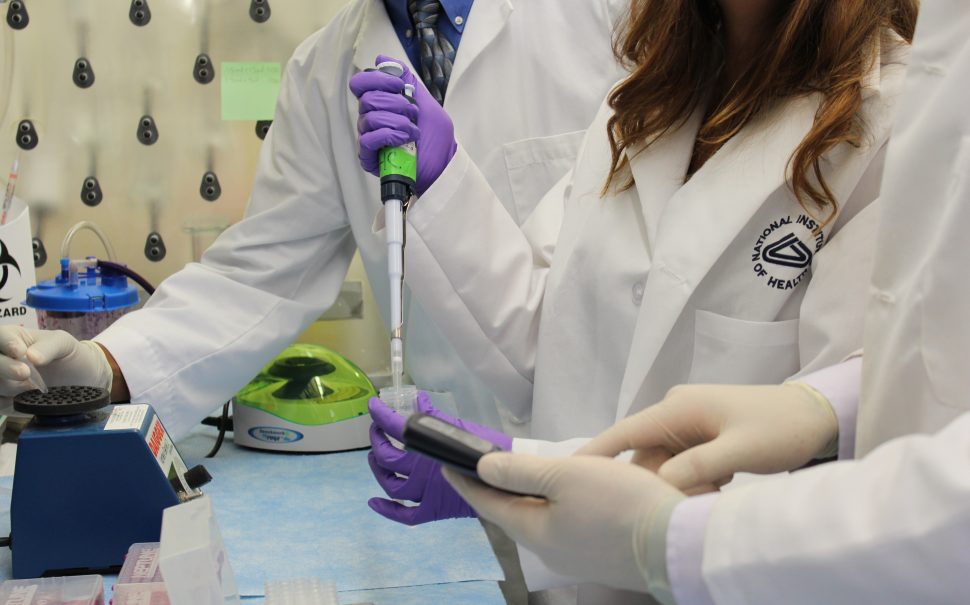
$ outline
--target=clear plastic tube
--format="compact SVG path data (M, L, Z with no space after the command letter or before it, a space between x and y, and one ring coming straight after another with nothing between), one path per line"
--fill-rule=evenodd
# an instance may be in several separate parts
M379 398L386 404L402 416L406 418L416 412L417 404L417 387L413 385L402 385L382 388L379 392ZM389 436L388 438L393 445L400 449L404 449L404 444Z
M105 233L95 224L89 221L82 221L72 226L66 235L62 243L60 258L70 258L70 247L74 237L80 230L88 230L92 232L99 238L107 253L109 261L116 261L115 253Z
M416 411L416 407L417 387L413 385L403 385L399 387L387 387L380 389L379 396L383 402L403 416L408 417Z

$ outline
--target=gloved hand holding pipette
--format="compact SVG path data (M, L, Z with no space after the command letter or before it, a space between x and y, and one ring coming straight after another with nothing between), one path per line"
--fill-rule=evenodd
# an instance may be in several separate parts
M390 364L393 391L388 394L399 411L407 413L410 402L400 403L404 369L403 318L404 240L404 215L408 203L415 194L420 195L437 177L454 154L457 147L450 118L402 63L382 55L377 58L377 68L354 75L349 86L359 100L360 159L365 170L381 177L381 200L384 205L387 238L391 336L390 347ZM421 137L421 127L426 126L426 135Z
M379 176L379 154L382 149L417 142L417 158L415 190L419 197L435 182L457 151L452 120L419 80L408 69L402 61L380 54L374 64L393 62L401 66L401 75L397 76L379 71L367 71L356 74L350 79L350 89L359 100L359 157L362 167L369 173ZM405 83L413 87L413 104L403 95Z
M414 501L417 506L409 506L383 498L373 498L367 503L374 511L389 519L408 525L413 525L450 518L478 516L475 512L443 478L440 463L418 453L401 451L390 442L389 438L402 439L406 419L378 399L374 398L369 401L369 409L374 423L370 432L372 449L367 458L377 481L390 498ZM417 412L431 415L489 441L508 451L512 446L512 438L499 431L474 423L453 418L435 408L428 393L421 390L417 396Z

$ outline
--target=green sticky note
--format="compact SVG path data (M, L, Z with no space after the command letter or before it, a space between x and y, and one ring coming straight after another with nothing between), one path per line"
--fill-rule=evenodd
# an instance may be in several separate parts
M281 67L280 63L264 62L222 62L220 71L221 75L221 111L223 120L238 120L247 121L272 120L281 82Z

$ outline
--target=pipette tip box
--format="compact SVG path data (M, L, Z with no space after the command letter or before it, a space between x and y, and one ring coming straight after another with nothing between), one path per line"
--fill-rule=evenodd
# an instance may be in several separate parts
M265 605L339 605L338 596L336 586L334 582L324 582L316 578L302 578L296 579L273 581L265 581Z
M154 583L138 584L115 585L111 601L111 605L170 605L170 601L166 590L164 584Z
M0 604L29 604L42 603L46 605L104 605L104 594L103 577L96 575L87 575L83 576L60 577L5 581L0 587Z

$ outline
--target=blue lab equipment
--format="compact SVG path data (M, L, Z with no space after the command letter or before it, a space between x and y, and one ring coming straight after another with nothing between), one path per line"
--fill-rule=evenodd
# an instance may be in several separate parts
M188 470L153 409L147 404L109 406L107 391L91 387L53 387L46 395L35 390L18 395L14 402L15 410L36 415L19 438L11 507L11 542L14 578L24 578L119 569L131 543L159 541L163 509L202 495L199 488L211 478L201 465Z

